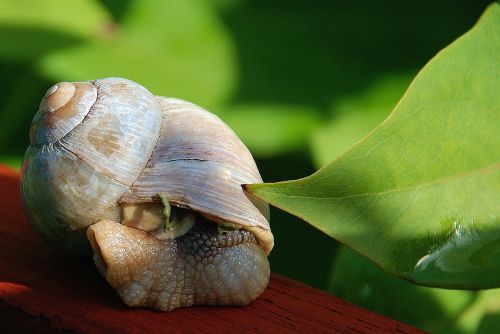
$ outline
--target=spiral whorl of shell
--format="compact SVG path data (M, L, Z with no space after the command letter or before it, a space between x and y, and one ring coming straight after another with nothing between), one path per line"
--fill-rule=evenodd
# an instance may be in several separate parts
M75 231L103 219L119 220L118 200L139 176L146 164L157 142L162 120L161 107L156 98L145 88L129 80L118 78L110 78L82 83L59 83L48 90L33 121L30 133L31 144L26 151L21 176L21 191L23 202L30 221L40 233L64 249L73 249L72 241L63 236L69 231Z

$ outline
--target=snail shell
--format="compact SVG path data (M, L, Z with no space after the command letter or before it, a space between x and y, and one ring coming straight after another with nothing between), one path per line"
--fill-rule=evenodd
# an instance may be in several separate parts
M62 82L50 88L41 102L30 129L30 145L26 151L21 174L21 195L28 219L40 234L63 250L80 253L91 241L96 265L129 305L144 305L166 310L194 304L246 304L261 293L269 278L269 268L266 257L273 247L273 238L269 225L269 210L268 205L242 191L241 184L263 182L251 154L231 129L216 116L193 104L179 99L155 97L145 88L129 80L118 78L108 78L80 83ZM175 233L164 233L165 204L188 211ZM178 277L190 271L199 284L189 287L184 299L172 297L174 293L165 280L181 283ZM235 289L230 276L249 276L250 288ZM208 279L206 266L224 271L232 267L231 272ZM143 263L128 274L128 280L117 276L125 267L132 268L131 263ZM222 236L213 226L226 226L229 222L235 229ZM223 281L220 286L231 286L226 292L211 288L210 280ZM201 274L185 267L175 269L174 263L183 263L200 267ZM164 255L142 259L147 252ZM137 286L150 286L139 294ZM204 240L199 243L193 235L197 235Z

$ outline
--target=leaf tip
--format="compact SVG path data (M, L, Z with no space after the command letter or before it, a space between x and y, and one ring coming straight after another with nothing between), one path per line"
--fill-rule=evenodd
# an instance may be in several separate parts
M244 191L251 194L254 194L255 190L258 188L259 184L242 184L241 186L243 190Z

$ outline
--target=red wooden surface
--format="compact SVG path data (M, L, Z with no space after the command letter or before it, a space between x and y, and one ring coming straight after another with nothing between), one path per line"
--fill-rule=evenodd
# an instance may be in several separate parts
M273 274L268 288L260 298L247 307L198 307L179 309L169 313L162 313L150 310L125 307L99 274L90 261L77 261L62 258L57 252L43 243L34 233L22 214L19 196L18 174L0 165L0 333L6 333L23 331L27 332L128 333L207 333L268 332L285 333L289 332L308 333L338 332L347 333L422 333L419 330L360 308L321 291L283 277Z

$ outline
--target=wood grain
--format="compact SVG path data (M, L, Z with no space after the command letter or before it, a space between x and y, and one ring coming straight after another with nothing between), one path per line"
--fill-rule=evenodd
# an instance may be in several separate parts
M422 333L420 330L365 310L326 293L278 275L273 274L268 288L260 298L247 307L198 307L179 309L169 313L162 313L145 309L126 308L94 267L90 259L77 261L66 258L44 243L36 236L23 215L20 203L18 177L17 173L0 165L0 333L24 332L31 333L165 333L314 333Z

